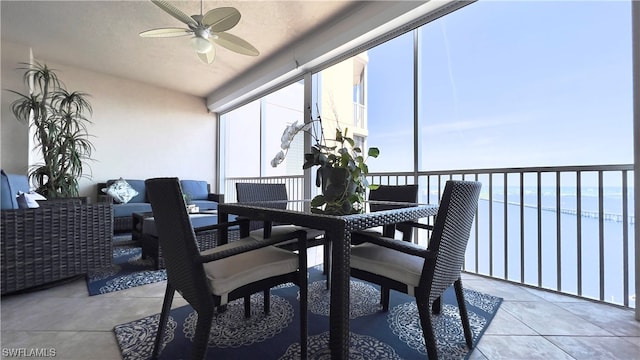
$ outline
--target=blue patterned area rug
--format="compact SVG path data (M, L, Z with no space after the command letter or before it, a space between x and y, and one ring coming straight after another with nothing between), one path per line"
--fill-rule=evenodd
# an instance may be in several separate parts
M242 299L229 304L226 311L214 317L206 359L300 359L298 289L296 285L273 288L271 295L271 312L266 317L262 311L262 293L251 296L252 316L245 320ZM350 332L350 359L425 359L426 353L417 308L412 298L392 290L389 312L382 312L379 302L380 292L378 287L352 278L351 285ZM309 289L309 359L329 359L329 294L320 267L310 268ZM470 354L465 342L453 287L445 292L441 314L433 317L440 359L467 359ZM189 359L197 318L195 311L187 305L172 310L164 337L160 359ZM150 359L157 330L158 314L114 327L114 331L124 360ZM465 294L475 345L492 320L502 301L501 298L466 289Z
M90 296L102 294L117 291L161 281L166 280L166 270L155 270L154 261L150 259L146 260L141 258L141 248L133 246L115 246L113 249L113 259L111 267L106 268L94 271L87 275L87 283L88 291Z

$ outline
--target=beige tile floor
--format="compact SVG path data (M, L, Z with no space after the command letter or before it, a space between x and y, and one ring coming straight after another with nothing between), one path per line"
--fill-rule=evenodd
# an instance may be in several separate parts
M504 300L496 316L472 354L470 359L640 359L640 322L634 320L633 311L564 296L471 275L464 274L463 280L465 287L502 297ZM120 359L120 352L112 329L116 325L160 312L165 283L163 282L98 296L88 296L84 278L75 281L46 290L3 297L0 302L1 358L9 358L11 350L22 348L29 349L55 349L56 359ZM310 263L322 261L321 253L310 251ZM173 307L183 306L186 302L177 296Z

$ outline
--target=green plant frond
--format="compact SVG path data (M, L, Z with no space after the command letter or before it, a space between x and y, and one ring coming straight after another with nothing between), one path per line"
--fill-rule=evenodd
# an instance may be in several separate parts
M343 139L353 148L355 146L355 142L352 138L346 137Z
M359 179L361 177L362 173L361 169L358 167L357 167L351 171L352 177L355 179Z
M326 202L325 197L322 195L316 195L311 201L311 206L315 207L319 207L324 205Z
M375 147L372 147L368 149L368 156L375 158L377 158L379 156L380 152L379 148Z
M339 167L348 168L349 163L349 159L347 157L343 156L339 158L336 157L336 161L339 165Z
M29 87L30 82L33 81L34 87L34 92L40 91L46 95L48 95L49 90L54 90L62 86L62 84L57 75L55 69L49 68L46 64L42 64L36 61L32 64L28 63L21 63L23 66L19 69L25 70L23 77L24 83Z
M33 129L35 147L42 153L43 164L30 167L29 176L39 192L49 199L63 196L78 196L78 179L83 176L83 162L89 160L94 149L86 125L91 123L86 114L92 115L92 108L88 100L89 94L78 91L68 92L54 70L43 64L36 62L32 64L23 63L23 80L31 92L24 94L9 89L20 98L11 104L12 111L17 120L25 122Z
M42 99L38 94L34 94L26 95L10 90L12 93L19 95L20 98L12 102L11 106L12 112L17 119L22 122L28 124L32 114L33 113L34 120L39 120L40 116L41 107L41 103Z
M91 96L87 93L76 91L70 93L66 89L62 88L55 92L52 98L52 102L54 106L60 109L64 109L68 112L74 114L86 112L92 115L92 108L87 98Z

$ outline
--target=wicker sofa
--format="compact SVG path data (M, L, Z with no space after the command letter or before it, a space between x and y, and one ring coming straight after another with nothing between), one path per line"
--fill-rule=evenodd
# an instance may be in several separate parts
M46 284L78 275L85 274L92 270L110 266L112 259L112 246L113 222L111 205L106 203L88 204L86 198L77 198L54 201L39 202L40 208L14 208L15 203L9 200L15 200L16 186L22 191L29 191L22 186L28 183L25 176L6 174L2 170L2 189L3 205L0 211L1 289L2 295Z
M126 203L118 203L113 198L105 194L104 190L118 179L111 179L104 183L97 183L97 198L99 202L105 202L113 204L114 233L128 232L132 231L133 224L132 213L140 213L151 212L151 206L147 198L144 180L134 179L124 179L138 194ZM217 209L217 204L224 201L224 195L210 193L210 186L206 181L192 180L181 180L180 182L184 193L188 196L188 202L197 206L201 209Z

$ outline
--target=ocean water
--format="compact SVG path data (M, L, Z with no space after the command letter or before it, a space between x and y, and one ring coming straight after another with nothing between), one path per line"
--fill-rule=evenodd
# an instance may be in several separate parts
M502 188L495 188L490 202L488 191L484 191L479 202L477 225L473 230L468 247L465 266L467 270L524 283L595 299L600 299L600 286L604 288L603 301L624 305L624 284L628 285L629 306L635 307L634 292L635 273L634 246L633 190L627 194L627 229L623 220L623 192L618 188L603 188L603 219L601 228L599 216L599 197L597 188L583 188L581 195L581 215L577 215L577 192L572 188L561 188L559 207L555 188L542 188L540 194L540 206L538 206L538 194L536 188L525 188L521 206L520 188L509 188L506 197Z

